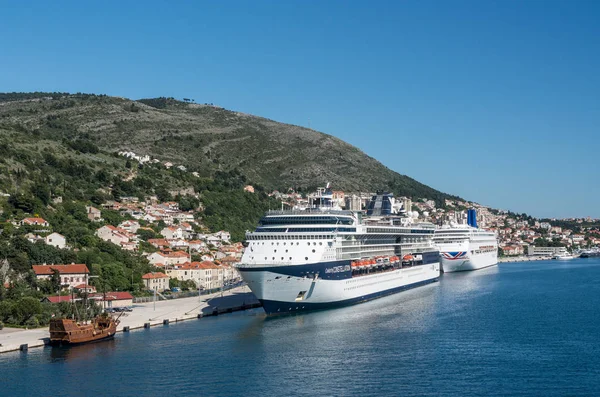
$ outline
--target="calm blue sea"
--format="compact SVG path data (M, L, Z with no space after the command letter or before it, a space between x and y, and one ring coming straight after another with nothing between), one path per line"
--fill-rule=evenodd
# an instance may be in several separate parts
M439 283L351 307L288 317L268 319L258 310L191 321L118 335L115 341L67 349L55 348L32 349L28 352L0 355L0 396L99 396L110 395L133 396L292 396L361 396L374 395L407 396L445 395L458 396L515 395L530 396L600 396L600 259L579 259L571 261L509 263L476 272L444 275Z

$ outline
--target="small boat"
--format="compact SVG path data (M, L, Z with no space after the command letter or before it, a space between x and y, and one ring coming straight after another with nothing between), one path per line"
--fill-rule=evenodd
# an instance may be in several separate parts
M566 252L563 253L555 254L554 259L559 260L568 260L575 259L575 256L570 254Z
M115 319L109 314L105 312L92 319L88 324L83 324L72 319L51 319L50 324L50 344L55 345L71 345L95 342L112 338L116 334L117 325L120 323L119 318Z

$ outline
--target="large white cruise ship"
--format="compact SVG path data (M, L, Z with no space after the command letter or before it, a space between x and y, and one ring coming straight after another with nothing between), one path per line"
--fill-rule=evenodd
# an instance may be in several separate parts
M378 194L372 198L365 216L360 212L339 210L332 206L332 192L327 188L313 196L308 208L285 211L270 211L265 214L256 230L246 234L246 248L238 268L241 276L262 304L266 314L281 314L322 309L358 303L436 281L440 275L439 251L433 247L432 240L435 227L431 224L413 224L410 218L403 216L403 212L391 194Z
M498 245L496 233L477 228L476 215L475 210L468 210L468 211L468 224L462 225L443 226L435 231L434 242L435 246L440 250L440 254L443 272L454 272L475 270L495 265L497 264Z

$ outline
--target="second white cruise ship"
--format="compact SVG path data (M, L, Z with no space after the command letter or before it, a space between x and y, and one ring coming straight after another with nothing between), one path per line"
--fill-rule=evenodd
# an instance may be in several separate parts
M246 248L238 268L243 279L262 304L266 314L281 314L322 309L357 303L422 285L438 280L440 273L439 253L432 243L434 224L413 224L410 218L403 216L403 212L391 194L379 194L374 196L369 204L366 216L361 212L339 210L332 206L332 192L327 188L313 196L309 208L286 211L269 211L261 220L255 231L246 233Z
M498 263L498 246L496 233L477 228L476 214L474 209L468 209L468 220L466 225L460 225L444 226L435 230L434 243L440 251L440 254L443 272L454 272L475 270L495 265Z

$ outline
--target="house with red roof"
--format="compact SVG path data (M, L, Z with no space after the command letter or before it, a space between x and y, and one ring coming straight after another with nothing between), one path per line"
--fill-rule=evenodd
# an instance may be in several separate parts
M21 221L21 225L39 226L48 227L50 226L48 222L42 218L37 217L34 217L30 218L26 218Z
M50 279L54 273L54 270L58 271L60 281L62 286L70 289L78 285L86 283L89 270L85 264L55 265L47 265L33 265L32 268L36 276L37 280L43 280Z
M193 281L199 288L209 289L222 288L224 281L229 279L227 272L228 269L224 266L221 266L211 261L204 261L200 262L187 262L181 265L175 265L165 269L168 276L182 281L189 280Z
M190 241L189 242L189 249L192 250L197 251L201 251L207 248L207 244L200 240L192 240Z
M88 219L93 222L99 222L103 220L101 216L101 211L98 209L94 207L88 206L86 206L86 210Z
M130 233L137 233L137 232L140 227L140 223L134 220L127 220L125 221L121 222L118 227Z
M137 248L137 236L121 228L115 227L111 225L106 225L96 230L96 235L103 240L118 245L122 248L131 250Z
M181 239L184 237L183 234L183 230L181 227L177 226L168 226L170 227L166 227L160 231L160 234L165 237L165 238L170 240L173 239Z
M169 276L161 272L152 272L143 275L142 278L144 284L148 290L158 291L159 292L169 288Z
M123 291L118 291L116 292L97 293L90 295L90 298L94 300L97 304L103 307L109 308L120 307L125 307L132 306L133 302L133 296L129 292Z
M165 251L160 252L156 252L151 254L147 257L151 264L163 263L165 265L171 265L182 264L191 260L191 256L187 253L182 251L170 251L172 252Z
M71 295L66 295L68 296L49 296L42 299L42 302L58 303L65 302L71 302L75 300Z
M97 292L96 287L88 284L83 283L73 287L75 291L83 293L87 293L86 292L89 294Z
M133 296L129 292L123 291L117 291L119 292L91 293L88 297L88 299L103 307L109 308L114 307L123 307L132 306L133 302ZM66 296L49 296L42 300L51 303L72 302L73 300L77 300L81 299L76 297L74 298L70 295Z

